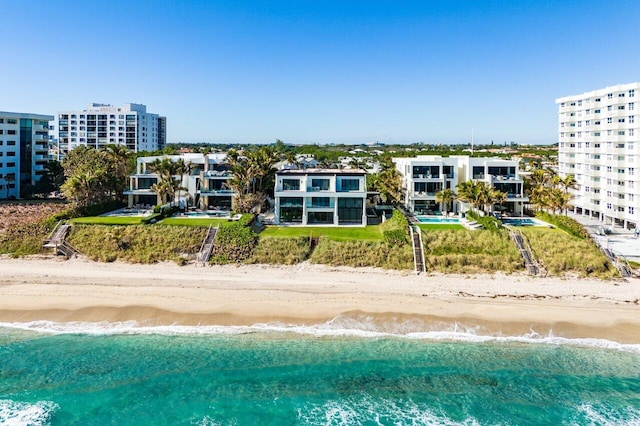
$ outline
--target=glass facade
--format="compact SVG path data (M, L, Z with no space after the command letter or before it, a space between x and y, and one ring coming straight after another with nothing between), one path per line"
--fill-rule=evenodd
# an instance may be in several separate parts
M33 152L32 148L33 142L33 127L32 129L33 121L30 119L20 119L20 197L25 197L26 193L29 191L32 184L33 160Z
M350 224L362 224L363 210L363 198L338 198L338 211L339 223Z

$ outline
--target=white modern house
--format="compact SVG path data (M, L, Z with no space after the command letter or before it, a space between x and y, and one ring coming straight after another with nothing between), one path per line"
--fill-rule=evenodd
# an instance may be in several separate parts
M606 224L615 224L630 229L640 226L640 180L638 176L640 169L640 128L635 119L636 112L635 108L640 92L640 82L607 87L582 94L555 99L558 107L559 174L563 177L572 174L578 183L572 193L574 197L571 201L573 212L598 219Z
M498 158L459 156L442 157L429 155L413 157L394 158L393 161L402 177L404 194L404 205L408 211L419 214L432 214L443 210L443 206L436 202L436 194L444 189L450 189L457 193L456 187L461 183L469 180L484 181L492 187L507 194L507 199L503 205L504 210L516 216L522 215L525 203L529 201L524 192L524 181L519 172L519 160L509 160ZM466 212L469 208L467 204L459 200L453 203L453 213Z
M54 116L27 113L7 112L0 111L0 199L12 197L22 198L25 187L35 185L44 173L44 166L49 160L48 146L49 134L49 122Z
M127 195L129 208L136 205L152 205L161 204L160 195L154 190L154 186L160 180L160 176L152 170L150 164L157 160L168 159L175 163L182 159L190 171L183 176L179 175L173 177L181 182L182 187L187 188L180 194L180 199L189 201L189 204L204 209L231 209L232 200L237 194L230 188L229 181L233 177L226 159L226 154L211 154L187 153L179 155L175 155L140 157L137 160L136 173L130 176L130 188L123 193Z
M154 151L163 148L166 143L166 118L156 114L148 113L145 105L129 103L119 106L95 103L90 103L85 110L63 111L59 112L52 125L53 131L52 139L57 143L58 159L62 159L70 150L82 145L99 148L109 144L120 144L135 152L144 151Z
M366 172L361 170L323 169L296 169L276 171L276 185L274 189L275 203L275 224L303 225L366 226L367 222L366 213Z

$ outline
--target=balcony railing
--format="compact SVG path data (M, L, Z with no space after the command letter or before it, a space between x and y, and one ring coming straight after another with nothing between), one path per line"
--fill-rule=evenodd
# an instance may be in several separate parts
M228 195L232 195L235 193L234 190L228 189L200 189L200 194L206 195L207 194Z

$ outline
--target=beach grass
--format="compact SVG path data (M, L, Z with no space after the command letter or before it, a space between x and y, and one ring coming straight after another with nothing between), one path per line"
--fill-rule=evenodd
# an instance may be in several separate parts
M403 244L395 244L385 241L359 241L355 240L347 241L338 241L321 237L317 246L311 255L309 260L313 263L324 264L335 266L366 267L378 267L387 269L410 270L414 268L413 259L413 251L411 246L407 241Z
M289 238L304 237L309 238L310 236L319 237L335 241L351 241L355 240L366 241L380 241L384 238L380 225L374 225L363 227L341 227L287 226L289 227L269 225L260 233L260 238Z
M246 263L259 264L280 264L291 265L303 262L309 257L310 249L309 237L288 237L266 238L260 237L257 244L254 249L252 257L246 261Z
M607 279L615 278L620 276L618 271L608 260L602 251L590 240L574 236L562 230L539 227L523 227L521 230L528 240L534 255L544 266L551 275L562 276L568 274L576 274L581 277L589 277Z
M507 231L501 230L491 232L486 230L474 231L463 229L431 229L423 230L422 235L425 252L425 259L428 271L435 271L443 273L489 273L497 271L509 273L523 270L524 265L522 257L510 239Z
M174 226L165 226L161 227L142 225L89 225L75 223L72 228L67 240L84 255L96 261L109 262L121 260L133 263L154 263L164 261L172 261L182 264L193 258L199 249L206 232L206 228L197 228Z

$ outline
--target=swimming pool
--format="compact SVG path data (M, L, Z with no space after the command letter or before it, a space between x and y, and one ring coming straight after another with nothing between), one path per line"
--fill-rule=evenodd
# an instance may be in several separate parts
M551 226L545 222L539 220L534 218L510 218L506 219L500 219L504 225L521 226Z
M460 219L456 218L436 217L416 216L416 218L419 222L423 223L436 224L461 224Z

